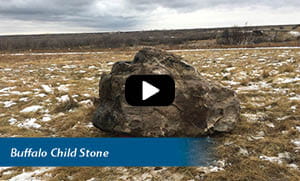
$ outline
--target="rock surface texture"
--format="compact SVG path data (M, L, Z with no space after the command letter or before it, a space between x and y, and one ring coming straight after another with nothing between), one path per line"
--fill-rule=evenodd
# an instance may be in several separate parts
M107 132L128 134L133 136L154 137L172 137L176 136L183 137L196 137L201 136L215 132L227 132L232 130L239 119L240 109L239 101L234 91L222 86L216 82L210 81L202 77L194 67L185 63L181 57L168 53L164 51L150 48L146 48L139 51L135 56L134 61L126 61L118 62L114 64L110 73L102 75L99 85L100 104L96 110L93 121L93 124L98 128ZM167 74L174 78L175 84L175 97L174 101L171 105L162 107L135 107L127 104L124 93L126 79L132 74Z

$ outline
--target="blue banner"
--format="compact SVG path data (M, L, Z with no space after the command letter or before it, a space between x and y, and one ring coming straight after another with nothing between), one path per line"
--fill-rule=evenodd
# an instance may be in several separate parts
M208 138L0 138L0 166L206 166L213 160L212 151L212 141Z

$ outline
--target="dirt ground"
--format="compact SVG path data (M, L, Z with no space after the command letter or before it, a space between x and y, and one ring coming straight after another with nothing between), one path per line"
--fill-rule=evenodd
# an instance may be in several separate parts
M241 120L232 133L211 135L217 143L215 151L219 159L209 167L46 167L37 168L23 167L0 167L0 180L28 180L32 179L41 180L179 180L193 181L200 180L300 180L300 49L284 48L269 48L265 49L224 49L172 51L176 54L181 56L198 69L201 75L231 88L236 91L241 102ZM114 62L121 60L132 60L136 51L111 51L103 53L65 54L40 54L36 55L20 54L0 54L0 137L107 137L112 136L95 129L91 123L91 119L98 95L98 86L100 75L104 72L109 72Z

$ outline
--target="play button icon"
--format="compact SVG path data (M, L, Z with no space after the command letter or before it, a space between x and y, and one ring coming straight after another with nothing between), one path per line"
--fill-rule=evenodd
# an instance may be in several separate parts
M146 81L142 81L142 99L143 101L154 95L159 92L159 89L153 86L147 82Z
M127 78L125 85L125 96L127 103L133 106L166 106L170 105L173 101L175 96L175 84L173 79L168 75L132 75Z

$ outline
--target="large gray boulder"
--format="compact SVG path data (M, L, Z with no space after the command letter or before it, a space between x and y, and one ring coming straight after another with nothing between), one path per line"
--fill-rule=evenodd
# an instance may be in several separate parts
M240 109L239 101L234 91L222 86L216 82L210 81L205 78L201 77L195 68L185 63L181 57L168 53L164 51L150 48L146 48L139 51L135 56L134 61L121 61L114 64L110 73L102 75L99 85L100 104L96 110L93 121L93 124L98 128L104 131L114 133L128 134L133 136L154 137L165 137L182 136L195 137L213 133L214 132L227 132L232 130L239 119ZM171 105L162 107L135 107L127 104L124 93L126 79L133 74L167 74L174 78L176 88L174 101Z

